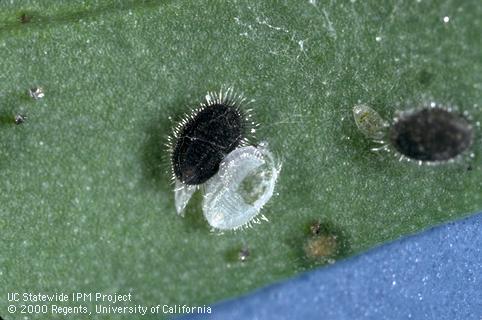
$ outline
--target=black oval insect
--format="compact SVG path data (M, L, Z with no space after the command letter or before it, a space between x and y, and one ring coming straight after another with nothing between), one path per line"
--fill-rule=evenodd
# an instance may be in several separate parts
M417 111L404 114L390 127L389 134L389 141L394 148L403 155L414 160L433 162L445 161L453 159L465 151L471 146L473 139L473 132L472 127L468 121L460 115L442 108L437 107L435 108L425 108Z
M206 104L182 120L175 130L171 148L172 150L171 159L174 177L186 185L197 185L203 183L217 173L220 164L224 157L236 148L247 142L246 136L249 131L249 115L242 111L238 105L244 100L239 97L233 97L229 88L225 93L213 94L208 94Z

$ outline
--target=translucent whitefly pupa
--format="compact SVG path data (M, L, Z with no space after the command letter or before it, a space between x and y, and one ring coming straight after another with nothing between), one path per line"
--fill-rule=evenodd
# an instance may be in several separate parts
M355 105L353 108L353 114L356 125L360 132L368 138L375 140L381 140L385 137L388 126L389 128L388 122L383 119L375 110L370 107L366 105Z
M231 230L249 226L253 223L259 223L260 219L267 220L263 214L258 217L262 208L272 197L277 179L281 168L264 144L257 147L251 146L236 149L225 157L220 166L218 174L205 183L205 193L202 206L204 216L212 227L219 230Z

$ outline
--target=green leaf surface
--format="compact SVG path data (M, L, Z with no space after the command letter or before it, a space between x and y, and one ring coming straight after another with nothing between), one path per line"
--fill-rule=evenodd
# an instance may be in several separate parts
M320 264L305 259L303 249L309 224L318 219L343 236L344 248L335 259L361 252L378 244L482 209L482 177L480 131L482 91L482 43L480 39L482 8L478 1L293 1L249 1L224 3L220 1L39 1L0 1L0 316L6 314L6 292L77 292L132 293L136 305L171 304L202 305L238 295ZM199 194L190 204L184 219L175 213L168 157L163 146L175 120L201 102L207 91L217 90L223 85L233 87L255 101L250 104L259 123L258 140L265 140L283 164L275 195L263 212L270 220L247 230L214 234L202 216ZM351 111L355 103L367 103L390 120L396 111L411 109L432 101L469 112L477 136L471 151L474 156L446 166L422 166L397 160L393 154L371 152L373 145L356 128ZM43 86L46 96L35 102L25 92L33 86ZM245 263L235 260L235 253L243 246L249 247L250 257ZM27 122L17 127L12 121L16 111L28 114Z

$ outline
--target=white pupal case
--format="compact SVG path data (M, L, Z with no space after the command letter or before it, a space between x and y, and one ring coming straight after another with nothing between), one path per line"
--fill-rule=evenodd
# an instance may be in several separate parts
M228 154L220 164L219 172L205 183L204 188L205 192L202 207L205 218L213 228L220 230L231 230L248 226L252 223L257 223L262 219L267 219L262 215L258 217L261 209L272 197L280 169L280 167L264 144L257 147L251 146L238 148Z

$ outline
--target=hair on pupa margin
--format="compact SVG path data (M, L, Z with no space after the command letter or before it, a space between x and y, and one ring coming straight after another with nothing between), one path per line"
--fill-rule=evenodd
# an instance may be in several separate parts
M429 161L413 159L403 154L392 145L388 133L383 139L373 140L376 143L381 144L381 147L372 148L371 150L376 152L381 151L385 151L400 161L400 162L415 163L419 165L434 166L442 164L450 164L463 162L465 160L474 158L474 153L469 150L466 150L453 158L446 160ZM471 123L473 119L467 111L461 112L457 106L448 104L441 104L434 102L434 100L425 98L423 103L416 107L403 110L398 109L395 113L395 115L391 121L389 126L392 126L405 117L412 115L425 109L440 109L450 113L454 113L467 121L469 126L469 130L472 130L472 138L471 145L472 147L477 139L474 127ZM412 103L406 103L406 105L415 105ZM479 126L478 123L475 125Z
M225 229L218 229L214 227L211 226L210 231L210 233L218 235L222 235L228 232L236 233L237 232L241 232L245 230L253 228L255 224L256 225L260 224L264 221L269 223L269 219L263 214L258 214L260 215L253 218L253 219L242 225L232 229L227 230Z

